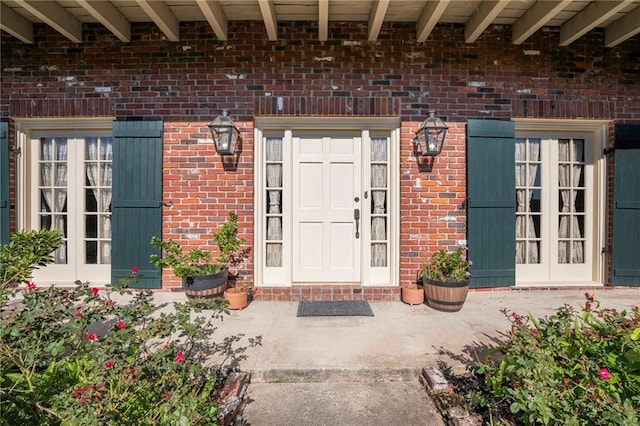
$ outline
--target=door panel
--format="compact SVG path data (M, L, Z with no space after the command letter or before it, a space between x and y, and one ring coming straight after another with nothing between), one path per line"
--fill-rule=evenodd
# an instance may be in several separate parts
M8 243L10 239L10 229L9 216L10 212L9 193L9 153L8 126L8 122L0 122L0 245Z
M354 210L360 208L359 202L354 201L361 194L360 137L346 134L315 134L307 132L298 134L293 139L294 162L293 188L293 282L359 282L360 276L361 240L356 237Z
M515 211L516 203L514 191L515 184L514 175L514 124L510 122L490 120L468 120L467 151L468 236L469 257L473 262L471 270L471 287L503 287L515 285Z
M640 249L640 172L638 168L640 161L640 125L626 125L618 124L616 128L614 178L613 244L612 269L612 285L640 286L640 265L638 261Z

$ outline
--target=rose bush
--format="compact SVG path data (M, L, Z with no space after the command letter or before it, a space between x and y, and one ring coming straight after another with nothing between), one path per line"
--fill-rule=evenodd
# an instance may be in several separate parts
M216 351L216 345L211 339L215 323L226 311L223 301L198 307L188 303L175 303L172 312L159 313L153 303L151 291L130 292L128 285L137 278L137 267L133 266L129 277L102 289L78 281L74 289L44 288L36 283L26 282L28 271L11 272L12 285L17 277L25 285L20 289L6 283L1 286L0 365L0 402L2 406L2 421L9 424L50 425L168 425L217 424L217 406L213 391L224 377L225 369L206 360ZM40 253L45 259L34 259L39 266L56 247L52 245ZM233 352L225 343L226 356ZM43 238L33 238L40 243Z
M504 310L512 325L507 343L491 352L490 359L478 370L484 381L484 392L474 391L466 396L480 410L495 411L493 418L499 417L499 409L506 406L521 423L528 425L640 425L640 310L636 306L631 312L602 308L592 295L586 294L587 301L579 312L569 306L565 306L549 317L538 319Z

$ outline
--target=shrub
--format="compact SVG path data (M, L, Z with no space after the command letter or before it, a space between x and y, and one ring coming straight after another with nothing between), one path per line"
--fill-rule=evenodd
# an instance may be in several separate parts
M506 401L510 410L523 424L564 425L634 425L640 422L640 312L636 306L631 312L600 308L600 303L587 293L587 301L579 312L569 306L562 307L553 315L540 319L526 317L504 310L512 325L507 344L493 351L488 362L481 366L479 373L484 374L485 385L491 396L490 402L479 397L477 391L470 395L478 405L496 406Z
M423 279L424 278L440 281L451 281L455 282L467 280L470 276L469 269L471 263L467 258L466 247L457 247L455 251L440 249L433 254L431 260L423 265L422 272Z
M209 305L207 312L189 303L175 303L171 313L158 313L153 303L151 291L132 292L126 287L136 279L137 268L133 267L130 276L102 290L78 281L73 289L42 288L30 282L21 290L6 285L2 286L2 317L0 329L0 400L3 408L0 424L63 425L169 425L216 424L217 407L213 391L223 378L223 370L206 359L216 351L216 344L211 340L215 321L226 311L218 304ZM224 344L227 355L233 351Z

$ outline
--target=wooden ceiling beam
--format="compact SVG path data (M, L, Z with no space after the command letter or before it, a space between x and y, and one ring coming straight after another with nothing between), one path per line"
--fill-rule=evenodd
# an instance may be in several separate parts
M318 5L319 8L318 12L319 41L328 41L328 29L329 7L329 0L319 0Z
M512 31L512 43L516 45L520 45L552 19L568 5L573 2L572 0L552 1L543 1L539 0L523 15L513 24Z
M368 24L368 41L376 41L378 37L381 27L384 22L385 15L389 5L389 0L378 0L373 2Z
M437 1L427 1L417 22L416 27L416 38L418 42L424 42L428 37L450 3L450 0L441 0Z
M490 1L481 1L478 7L465 24L465 43L474 43L482 33L508 4L510 0L492 0Z
M75 0L82 7L93 17L97 20L113 33L117 38L123 42L131 42L131 24L110 2L90 0Z
M163 2L152 0L136 0L137 3L166 36L171 41L179 41L179 22L177 18L170 9L165 2Z
M605 28L605 47L614 47L632 37L640 33L640 5L633 10L617 21L616 21Z
M28 0L15 0L17 4L60 33L75 43L82 43L82 24L75 17L56 2L48 2Z
M595 1L590 4L580 12L560 27L560 46L567 46L613 16L633 2L632 0L626 0L622 1Z
M266 29L269 41L277 41L277 21L274 4L271 0L258 0L260 9Z
M221 6L219 1L203 0L196 0L196 2L218 39L222 41L228 41L228 20Z
M33 24L25 18L4 4L0 4L0 29L6 32L24 43L30 44L34 44Z

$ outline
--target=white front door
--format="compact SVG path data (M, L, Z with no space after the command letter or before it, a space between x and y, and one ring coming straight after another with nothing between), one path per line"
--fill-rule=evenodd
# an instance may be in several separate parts
M588 284L595 280L594 267L596 256L594 241L598 224L594 182L595 166L594 142L590 133L525 133L516 135L516 194L517 200L516 223L516 274L518 283Z
M293 133L293 228L292 232L293 244L293 282L350 283L360 283L362 218L361 133L339 132L319 132L304 131Z

